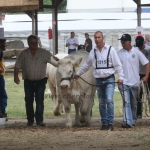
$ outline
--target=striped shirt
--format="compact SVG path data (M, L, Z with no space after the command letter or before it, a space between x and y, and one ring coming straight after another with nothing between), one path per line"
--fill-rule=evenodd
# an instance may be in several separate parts
M15 64L15 67L23 69L22 70L22 77L23 79L27 79L33 81L40 80L46 77L46 71L47 63L50 63L50 58L52 55L49 51L42 49L38 48L36 52L34 57L33 58L29 49L27 49L23 50L18 57Z

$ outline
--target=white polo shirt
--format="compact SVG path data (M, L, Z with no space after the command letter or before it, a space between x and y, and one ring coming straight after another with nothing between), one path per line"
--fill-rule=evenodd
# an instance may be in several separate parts
M72 44L78 44L78 42L77 38L73 38L69 37L71 38L67 39L66 44L70 44L70 46L68 46L68 49L76 49L76 46Z
M113 68L103 69L95 69L93 73L94 77L97 78L104 78L109 76L113 74L117 71L118 73L118 77L119 79L123 79L124 76L123 73L122 65L117 54L116 50L112 47L111 48L109 58L109 65L110 67L113 66ZM96 48L98 47L93 48L90 52L87 60L86 61L81 67L76 74L80 76L81 75L87 71L91 66L95 66L93 67L96 68L96 61L94 53L94 49L96 49L96 54L99 60L103 60L108 58L107 57L108 51L110 46L106 44L105 43L104 47L103 47L101 52Z
M139 82L140 81L139 70L139 64L142 63L140 64L145 65L150 62L148 60L143 54L143 53L140 52L137 47L132 47L132 49L128 52L127 50L123 49L122 49L118 51L118 55L121 61L123 69L124 77L124 84L130 86L131 86Z

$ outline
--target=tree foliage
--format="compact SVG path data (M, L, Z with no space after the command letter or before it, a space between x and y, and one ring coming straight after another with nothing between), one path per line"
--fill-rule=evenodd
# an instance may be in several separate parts
M63 0L62 2L58 7L58 12L65 12L66 10L67 0ZM52 4L52 0L44 0L44 4L47 5L51 5ZM48 11L47 9L46 12ZM49 9L49 11L50 11L50 10Z

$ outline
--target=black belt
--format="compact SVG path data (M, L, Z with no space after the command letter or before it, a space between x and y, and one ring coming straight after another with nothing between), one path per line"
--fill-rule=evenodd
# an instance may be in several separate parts
M104 78L96 78L102 80L106 80L112 77L114 77L114 74L113 74L109 76Z

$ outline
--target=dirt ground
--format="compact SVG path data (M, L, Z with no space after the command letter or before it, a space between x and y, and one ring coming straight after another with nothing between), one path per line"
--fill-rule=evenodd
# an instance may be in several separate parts
M116 118L114 124L114 131L100 131L100 125L99 118L92 118L92 122L90 127L83 127L77 128L79 127L67 128L65 126L65 119L49 119L45 120L46 127L38 127L35 125L32 127L26 127L26 120L18 120L20 121L9 120L5 128L0 128L0 150L150 150L150 119L142 119L138 120L136 126L130 129L124 129L120 127L122 122L121 117L120 119Z

